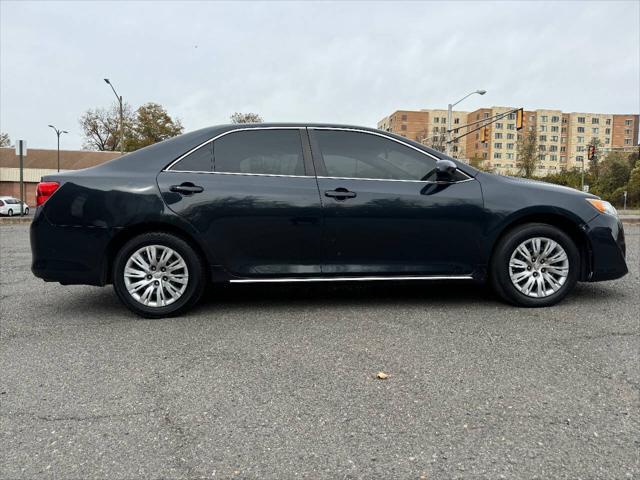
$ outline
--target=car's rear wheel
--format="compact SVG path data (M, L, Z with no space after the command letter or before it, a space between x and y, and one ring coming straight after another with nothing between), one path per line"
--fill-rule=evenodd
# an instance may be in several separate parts
M9 209L7 214L9 215L7 216L11 216L9 217L13 216L13 210L11 209Z
M551 225L534 223L522 225L507 233L497 244L492 260L490 272L491 282L497 293L508 302L522 307L543 307L553 305L562 300L574 287L578 279L580 255L578 249L572 239L561 230Z
M26 215L29 215L29 208L26 208L24 211L25 216Z
M186 241L172 234L158 232L140 235L128 241L117 253L114 264L113 277L114 288L121 301L135 313L148 318L158 318L180 314L195 304L202 294L206 280L204 265L200 257Z

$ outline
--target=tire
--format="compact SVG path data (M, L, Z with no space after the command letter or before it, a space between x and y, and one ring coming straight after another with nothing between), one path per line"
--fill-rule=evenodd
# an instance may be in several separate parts
M204 262L196 252L186 241L172 234L159 232L153 232L140 235L129 240L116 254L112 274L114 290L121 301L133 312L145 318L160 318L179 315L195 305L202 295L206 282ZM168 256L163 258L163 252Z
M13 216L13 211L14 210L10 209L8 211L8 216L11 217Z
M502 237L495 248L490 267L490 281L497 294L510 304L523 307L546 307L558 303L573 289L578 279L580 268L580 256L578 248L570 237L558 228L547 224L537 223L530 223L515 228Z
M29 208L26 208L24 211L24 215L27 216L29 215Z

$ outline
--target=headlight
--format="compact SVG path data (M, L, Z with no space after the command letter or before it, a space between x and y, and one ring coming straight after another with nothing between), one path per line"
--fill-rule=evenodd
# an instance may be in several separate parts
M616 216L618 216L617 210L608 202L598 199L594 199L588 198L587 201L597 210L601 213Z

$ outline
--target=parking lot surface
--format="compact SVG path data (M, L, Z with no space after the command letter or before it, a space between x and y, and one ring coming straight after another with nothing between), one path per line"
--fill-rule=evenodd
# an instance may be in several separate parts
M239 285L214 288L197 308L181 318L146 320L132 315L118 301L112 289L44 283L31 275L27 224L0 227L1 348L0 353L0 478L380 478L625 479L640 476L640 270L640 226L627 226L629 275L612 283L582 284L560 305L546 309L518 309L499 302L487 289L467 284L383 283L348 285L259 286ZM390 375L385 381L374 378L380 370Z

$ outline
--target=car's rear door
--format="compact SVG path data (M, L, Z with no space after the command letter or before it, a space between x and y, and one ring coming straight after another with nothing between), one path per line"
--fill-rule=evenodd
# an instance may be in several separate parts
M482 196L479 182L461 172L449 183L436 182L434 177L436 158L411 146L374 132L331 128L309 128L313 153L323 207L324 229L324 250L323 273L355 275L403 275L466 276L471 274L478 262L484 214Z
M321 230L321 205L305 128L265 128L255 127L230 131L193 151L158 175L158 183L165 201L173 211L187 218L199 232L209 249L211 257L216 259L223 269L238 277L300 276L320 274Z

